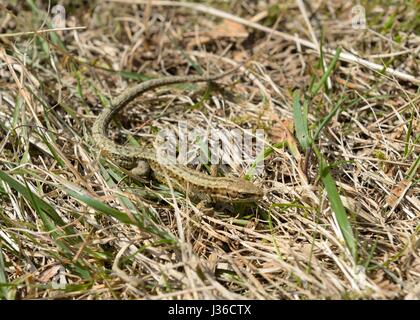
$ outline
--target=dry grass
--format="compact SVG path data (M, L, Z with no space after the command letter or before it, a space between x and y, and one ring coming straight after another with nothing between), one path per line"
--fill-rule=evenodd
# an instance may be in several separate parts
M420 298L419 154L420 136L419 94L419 1L401 1L391 5L386 1L365 2L369 30L355 30L351 26L349 1L311 1L309 6L301 1L240 1L201 1L215 9L207 14L190 8L169 6L165 1L150 7L130 1L61 1L67 12L67 27L87 28L23 35L18 33L50 28L47 1L7 1L0 13L0 202L0 297L12 299L49 298L106 299L235 299L389 299ZM216 207L210 214L182 195L151 181L130 181L121 169L98 157L92 146L90 127L101 108L126 87L150 77L218 72L228 69L242 61L249 61L240 71L213 86L185 85L167 88L146 95L114 125L113 132L118 141L150 140L160 128L175 128L182 119L192 128L264 129L267 135L264 173L250 177L267 192L265 199L254 206ZM400 73L372 70L345 58L332 65L333 49L339 49L377 65L390 67ZM223 168L223 175L243 176L249 168L234 162ZM227 23L217 15L223 11L242 19ZM307 130L314 141L307 141L299 134ZM309 110L299 113L306 102Z

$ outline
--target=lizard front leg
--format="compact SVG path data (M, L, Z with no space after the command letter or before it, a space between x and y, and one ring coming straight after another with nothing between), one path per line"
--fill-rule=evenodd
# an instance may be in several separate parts
M130 172L134 177L138 177L139 178L148 176L150 172L150 166L147 160L138 160L137 165L133 168L130 171Z

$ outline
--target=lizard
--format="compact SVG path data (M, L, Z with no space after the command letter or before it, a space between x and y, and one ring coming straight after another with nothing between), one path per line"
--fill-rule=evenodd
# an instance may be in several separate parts
M146 92L163 86L181 83L211 82L222 78L239 68L236 67L226 72L211 76L190 75L186 76L169 76L146 81L128 88L112 100L110 108L104 109L95 120L92 129L92 135L95 146L100 155L104 156L120 166L130 171L135 176L143 176L151 168L156 179L163 184L167 184L166 178L169 177L172 184L175 189L186 194L191 198L203 202L221 202L230 203L259 201L264 195L263 189L244 179L229 177L214 177L175 163L168 163L158 160L155 148L151 146L141 147L119 145L107 136L107 129L113 117L135 98Z

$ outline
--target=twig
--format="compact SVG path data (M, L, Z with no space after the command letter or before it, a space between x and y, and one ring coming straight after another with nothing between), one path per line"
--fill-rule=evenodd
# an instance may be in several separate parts
M0 34L0 38L15 37L21 36L38 34L42 33L46 33L56 31L63 31L76 30L85 29L88 27L80 26L78 27L71 27L59 28L45 29L33 31L20 32L16 33L10 33Z

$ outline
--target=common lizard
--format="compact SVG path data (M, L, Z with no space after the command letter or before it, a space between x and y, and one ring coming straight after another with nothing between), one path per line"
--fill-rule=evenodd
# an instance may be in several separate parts
M112 107L103 110L94 123L92 130L94 142L100 154L108 158L118 165L129 170L136 175L140 172L144 173L145 160L154 173L156 179L163 184L167 184L166 179L166 175L169 177L174 188L189 195L191 198L206 202L226 202L230 203L241 202L250 202L258 200L262 198L264 194L262 189L250 182L239 178L223 177L215 177L198 172L187 167L175 164L158 161L154 147L141 147L125 146L117 144L107 136L107 129L113 117L130 102L141 94L158 87L180 83L185 83L208 82L220 79L238 69L234 68L226 72L211 76L172 76L149 80L129 88L124 91L111 102Z

